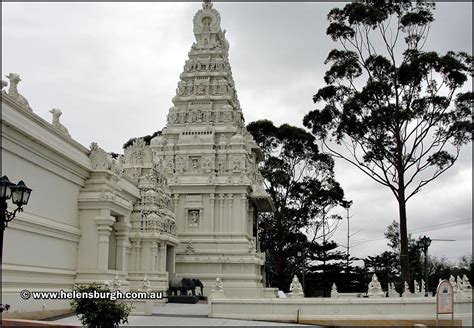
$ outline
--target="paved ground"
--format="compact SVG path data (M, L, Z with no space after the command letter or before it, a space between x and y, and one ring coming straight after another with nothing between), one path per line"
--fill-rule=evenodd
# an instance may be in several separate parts
M129 316L128 320L130 326L302 326L302 325L256 321L234 320L229 319L207 318L208 306L206 303L191 304L180 304L168 303L163 306L155 306L153 316ZM55 323L70 324L75 324L80 323L75 315L67 318L58 319L54 321Z

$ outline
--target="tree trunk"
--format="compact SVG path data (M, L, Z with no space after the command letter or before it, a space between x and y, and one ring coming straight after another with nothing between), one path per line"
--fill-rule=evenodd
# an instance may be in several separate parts
M277 244L276 248L276 271L278 284L278 288L282 290L286 290L289 286L285 286L285 277L284 273L286 268L284 255L283 251L282 242L284 234L280 212L277 211L275 214L275 218L277 227L276 240Z
M396 140L396 167L398 178L397 200L399 205L400 237L400 254L401 276L401 287L403 293L404 287L404 283L407 282L410 286L410 266L408 248L407 220L406 207L405 185L404 176L405 170L403 157L403 142L400 136L400 130L397 130L394 136Z
M402 291L404 288L404 281L411 285L410 276L410 266L408 250L408 243L407 222L406 207L405 192L403 175L399 177L400 181L399 194L398 200L399 206L400 234L400 259L401 269Z
M276 269L278 284L279 289L284 290L285 290L289 287L285 285L285 277L284 272L285 274L285 268L282 248L278 246L278 250L276 256Z

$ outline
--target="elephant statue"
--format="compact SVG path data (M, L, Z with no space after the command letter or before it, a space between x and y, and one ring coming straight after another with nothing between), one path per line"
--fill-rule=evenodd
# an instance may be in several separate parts
M192 279L195 285L195 288L199 287L200 289L200 295L203 295L203 287L204 287L202 282L199 280L201 279L193 278Z
M196 287L200 287L201 295L203 295L203 284L199 279L193 278L175 278L169 281L169 295L178 295L178 289L180 293L180 295L188 295L188 291L191 290L192 295L195 296L196 292L195 291Z
M169 281L169 295L178 295L178 289L180 292L179 296L180 295L187 295L189 290L191 290L193 295L195 295L195 284L193 280L188 278L175 278Z

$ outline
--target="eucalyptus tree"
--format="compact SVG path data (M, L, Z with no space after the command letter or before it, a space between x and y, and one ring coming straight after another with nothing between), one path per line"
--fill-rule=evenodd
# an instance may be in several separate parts
M325 86L319 89L312 99L322 107L308 113L304 119L304 125L321 140L325 151L352 164L368 176L391 191L398 202L400 230L401 275L403 281L410 281L407 227L407 201L420 191L424 186L438 177L456 162L462 146L472 140L472 108L473 92L463 85L472 77L472 56L463 52L448 51L445 55L425 48L433 18L434 3L426 1L414 2L408 1L390 2L376 0L364 2L353 2L342 8L334 8L328 13L329 26L326 33L339 44L339 48L331 51L325 62L331 66L324 76Z
M334 162L330 156L320 153L313 135L303 129L286 124L276 127L270 120L260 120L249 124L247 128L263 151L265 158L260 168L266 190L271 196L276 208L275 213L262 215L260 227L266 228L259 232L262 249L267 251L268 261L275 271L273 276L275 284L282 289L287 289L293 274L301 272L311 258L312 245L322 237L318 230L326 229L324 236L328 239L332 225L328 226L328 217L332 218L330 212L332 208L342 204L344 196L343 190L335 179L334 174Z

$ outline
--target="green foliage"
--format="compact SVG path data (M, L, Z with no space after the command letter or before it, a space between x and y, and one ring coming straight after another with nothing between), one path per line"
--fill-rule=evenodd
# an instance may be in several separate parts
M314 102L322 104L320 108L309 112L304 119L304 123L330 153L349 162L377 182L389 188L399 203L404 280L408 280L408 242L406 228L406 202L426 185L452 166L458 157L461 146L472 140L472 112L473 92L461 89L472 74L472 56L462 52L449 51L445 54L440 54L435 51L425 51L423 47L428 37L429 26L434 21L432 12L434 4L427 1L413 2L409 1L391 2L377 0L362 3L354 2L330 11L327 33L333 40L340 42L341 48L332 50L328 55L326 62L330 66L324 77L326 85L317 91L313 98Z
M263 151L265 159L260 169L267 191L271 196L276 208L275 213L261 215L259 235L263 251L267 251L267 281L270 285L278 287L283 290L287 290L290 284L292 276L302 270L302 260L296 256L298 251L303 251L307 253L307 260L311 257L312 246L321 235L321 231L324 225L322 218L327 216L331 209L342 204L344 195L343 190L335 179L333 169L334 163L331 157L320 153L313 136L303 129L286 124L276 127L270 120L263 120L249 123L247 128Z
M383 269L384 272L389 272L387 281L395 283L398 291L402 292L403 287L400 283L401 281L394 278L399 277L401 269L400 264L400 246L401 242L400 233L400 226L397 221L393 221L387 228L387 230L384 234L390 243L386 244L393 249L387 252L382 253L382 255L374 257L368 257L370 262L377 258L376 266ZM410 269L410 275L413 280L419 281L424 278L424 270L422 258L422 254L423 248L421 244L420 239L416 240L409 233L408 238L408 251L410 262L409 261ZM384 281L385 277L380 281Z
M385 251L379 255L373 256L368 256L364 261L365 266L368 271L369 279L370 279L372 274L375 273L380 281L381 285L384 290L388 290L388 283L394 283L398 291L401 292L402 288L399 278L400 272L400 264L399 253L391 251ZM367 285L364 286L364 291L366 291Z
M71 303L71 308L79 318L82 324L91 328L110 328L117 327L121 324L128 323L128 316L131 311L131 306L125 304L109 298L76 298ZM79 286L75 288L76 291L82 293L106 292L110 292L110 290L106 288L102 288L95 284L87 286Z
M329 297L332 284L335 283L340 288L348 284L343 280L347 279L345 262L346 258L345 254L337 250L339 246L333 241L324 241L320 243L313 242L309 247L309 258L311 265L309 265L309 269L307 295L310 296L318 296Z
M398 222L394 221L387 227L387 231L384 234L388 241L388 245L393 250L384 252L375 256L369 256L364 260L368 275L376 273L383 288L386 289L389 282L395 284L396 288L400 294L403 290L400 278L400 241L399 226ZM455 278L459 275L461 278L465 273L472 281L474 270L474 263L471 256L464 256L460 258L458 264L451 263L446 259L428 255L428 287L431 292L435 290L438 283L439 279L448 279L452 274ZM425 279L423 247L419 239L412 238L409 234L410 277L414 280L420 281ZM413 284L409 286L413 289Z

